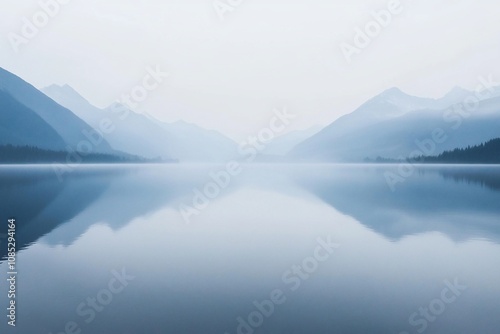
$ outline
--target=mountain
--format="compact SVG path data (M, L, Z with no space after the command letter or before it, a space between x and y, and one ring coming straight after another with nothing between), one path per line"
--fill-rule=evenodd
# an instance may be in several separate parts
M196 125L180 121L173 123L165 123L145 114L140 114L130 110L123 105L115 104L105 109L96 108L71 87L67 85L62 86L52 85L41 90L48 96L69 109L93 127L98 129L103 119L110 119L114 125L114 130L104 136L113 148L132 154L139 155L149 158L174 158L184 162L223 162L235 157L237 149L236 144L226 137L217 132L204 129Z
M474 92L469 91L458 86L456 86L453 88L445 95L440 99L439 100L439 109L442 109L463 101L469 96L474 94Z
M65 148L65 142L61 136L47 123L36 113L22 104L5 91L0 90L0 145L4 145L9 144L19 146L29 145L47 149L54 149L61 150Z
M127 109L124 106L118 105L105 109L99 109L91 104L71 87L67 85L62 86L52 85L42 90L46 95L72 111L91 126L95 129L100 129L102 121L109 120L113 127L103 135L114 149L126 152L130 154L139 155L149 158L157 158L155 157L170 158L164 148L166 143L169 139L164 131L157 125L153 123L144 115L138 114Z
M317 133L321 130L321 126L314 126L304 130L293 131L277 137L269 143L266 143L266 146L262 153L266 155L284 156L290 152L295 146Z
M196 162L226 162L237 157L237 144L225 136L214 130L208 130L195 125L183 121L179 121L172 123L167 123L156 121L168 134L170 139L167 149L170 154L181 161Z
M351 133L355 130L361 129L369 125L371 125L404 115L412 111L427 109L437 109L446 108L454 102L460 101L458 97L452 102L452 95L456 94L451 92L439 100L411 96L396 88L392 88L383 92L377 96L369 100L358 108L353 112L340 118L322 131L320 136L337 137Z
M296 146L289 155L292 159L302 161L357 162L367 158L375 158L379 156L390 158L406 157L420 147L416 143L432 139L432 132L436 129L442 129L446 137L445 141L435 146L432 154L438 154L446 150L464 146L478 144L498 136L500 123L500 97L481 101L476 109L467 117L460 115L459 111L454 111L452 106L461 103L465 97L473 94L457 87L440 99L431 99L414 97L404 93L398 89L393 88L369 100L353 112L340 118L315 135Z
M27 137L31 145L33 140L40 142L40 147L57 150L69 146L74 150L80 150L77 145L94 140L92 147L92 153L116 153L106 141L99 138L95 130L69 110L58 104L27 82L0 67L0 89L3 93L2 97L5 109L0 110L2 114L9 114L1 120L13 123L2 123L4 127L11 127L10 131L17 131L14 125L20 129L20 136ZM10 136L13 141L6 144L29 144L12 138L12 133ZM35 131L32 135L26 133L27 127ZM21 104L25 108L20 113L15 112L22 109ZM49 138L43 138L43 134L48 134ZM48 130L49 126L53 131ZM39 121L43 119L43 124Z

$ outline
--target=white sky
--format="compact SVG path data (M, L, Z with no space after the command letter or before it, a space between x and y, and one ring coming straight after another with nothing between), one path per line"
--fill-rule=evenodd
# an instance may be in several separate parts
M371 20L370 11L386 8L389 1L345 0L245 0L221 22L210 0L71 0L27 45L21 45L19 53L13 51L8 38L10 32L20 33L23 17L32 17L41 7L36 0L0 0L0 66L22 77L39 88L55 83L71 85L92 103L101 107L108 105L143 79L148 65L159 65L170 73L170 77L138 108L166 121L183 120L222 132L237 140L262 128L272 116L272 109L284 107L299 116L289 130L306 128L317 124L326 125L352 110L367 99L388 88L396 86L413 95L438 97L457 85L470 89L477 87L477 76L492 74L500 81L500 3L496 0L400 0L404 10L348 65L339 48L341 42L352 42L356 27L362 28Z

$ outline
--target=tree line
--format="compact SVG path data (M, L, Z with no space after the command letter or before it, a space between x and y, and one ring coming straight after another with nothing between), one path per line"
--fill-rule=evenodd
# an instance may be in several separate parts
M0 164L46 163L65 163L69 152L63 151L58 151L43 149L32 146L16 146L10 144L6 145L0 145ZM155 162L160 160L147 159L133 156L123 156L101 153L91 153L86 155L82 158L84 163L122 163L133 162L137 163L144 162Z
M417 161L428 163L458 163L481 164L496 164L500 163L500 137L475 146L469 146L465 148L457 148L453 150L444 152L436 156L423 156L417 159Z
M366 158L364 161L368 163L399 163L403 162L418 163L432 163L455 164L500 164L500 138L496 138L484 143L474 146L468 146L464 148L458 148L444 152L436 156L420 156L412 158L400 159L395 159L380 157L380 156L375 159Z

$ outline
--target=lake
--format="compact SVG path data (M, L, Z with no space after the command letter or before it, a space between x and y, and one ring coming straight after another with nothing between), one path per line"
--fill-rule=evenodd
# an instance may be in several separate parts
M16 218L16 327L10 327L4 314L0 326L0 333L168 334L299 333L380 333L499 334L500 323L500 166L419 166L403 176L394 165L247 165L229 174L227 166L207 165L89 165L75 168L60 180L50 166L0 166L1 255L5 258L0 265L1 277L7 277L7 219ZM0 308L7 314L9 287L3 282L0 289ZM396 174L397 184L387 180Z

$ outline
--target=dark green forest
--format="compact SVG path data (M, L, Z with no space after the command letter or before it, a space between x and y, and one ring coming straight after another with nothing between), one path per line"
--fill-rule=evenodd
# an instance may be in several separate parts
M436 156L424 156L416 159L416 161L426 163L457 163L480 164L496 164L500 163L500 138L496 138L476 146L469 146L466 148L458 148L450 151L446 151Z
M71 154L64 151L55 151L42 149L31 146L0 145L0 164L14 164L31 163L35 164L40 163L64 163L68 162L75 163L137 163L156 162L160 160L153 160L132 156L121 156L109 154L95 153L86 154L86 155L75 153Z
M421 156L410 159L408 158L404 160L379 157L375 159L365 159L365 162L372 163L400 163L405 161L412 163L432 163L455 164L500 164L500 137L475 146L469 146L465 148L457 148L453 150L446 151L436 156Z

